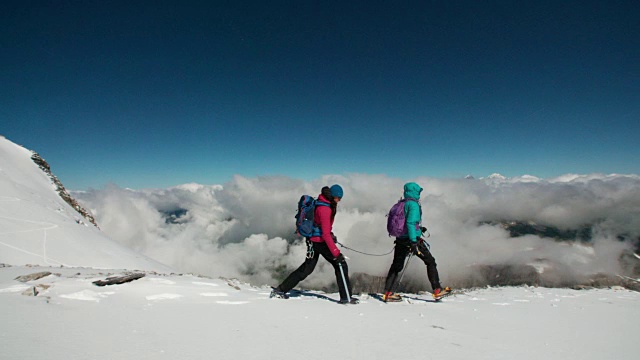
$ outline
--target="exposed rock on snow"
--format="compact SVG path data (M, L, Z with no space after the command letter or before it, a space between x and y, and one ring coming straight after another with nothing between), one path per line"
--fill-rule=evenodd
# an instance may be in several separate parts
M83 207L72 197L70 195L64 186L60 181L51 171L49 164L37 153L33 152L31 158L49 177L52 181L55 186L57 192L64 201L66 202L93 225L99 228L96 222L94 217L91 212L87 210Z
M114 285L121 284L133 281L141 278L145 276L145 273L136 273L122 276L109 277L105 280L97 280L92 283L98 286Z
M22 282L34 281L43 278L52 274L51 272L46 271L44 272L39 272L27 275L23 275L16 278L15 280Z

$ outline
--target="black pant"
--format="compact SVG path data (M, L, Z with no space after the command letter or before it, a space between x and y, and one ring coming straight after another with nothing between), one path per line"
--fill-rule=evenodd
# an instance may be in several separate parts
M347 294L345 290L344 283L340 270L339 262L335 260L328 247L325 242L313 242L307 239L307 257L302 265L290 274L278 287L278 289L286 293L295 287L300 282L313 272L317 264L320 254L334 267L336 279L338 286L341 300L347 299ZM345 278L349 291L349 295L352 295L351 286L348 274L348 267L346 261L341 263Z
M385 283L385 292L392 291L399 273L402 271L406 261L406 258L411 249L411 241L407 238L397 238L395 242L394 258ZM418 248L421 253L416 255L424 262L427 268L427 273L432 289L436 289L441 287L435 259L423 241L418 241Z

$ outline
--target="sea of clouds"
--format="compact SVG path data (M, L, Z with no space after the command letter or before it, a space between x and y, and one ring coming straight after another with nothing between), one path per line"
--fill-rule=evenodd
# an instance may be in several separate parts
M277 285L282 277L302 263L306 252L304 241L294 235L294 218L297 202L302 194L317 196L324 185L340 184L346 193L340 203L333 230L342 244L359 251L378 255L388 253L393 247L393 239L386 234L386 213L401 196L405 180L381 175L351 174L343 176L326 176L310 182L284 177L265 177L249 178L237 176L223 185L186 184L166 189L133 190L111 185L103 189L73 193L75 197L93 212L100 227L115 240L182 272L191 272L211 276L235 277L256 285L265 284ZM540 273L570 281L595 274L623 274L629 270L621 267L621 253L632 254L640 235L640 175L567 175L552 179L540 179L528 176L507 179L497 176L480 179L444 179L423 177L410 180L422 185L423 225L429 228L431 250L437 260L441 278L445 284L472 276L480 265L531 265ZM497 221L527 221L564 230L590 227L592 238L591 242L563 241L530 235L513 238ZM341 248L348 258L350 272L386 276L393 255L371 256ZM322 288L335 282L332 268L321 259L316 270L302 285ZM408 273L426 283L425 266L414 260Z

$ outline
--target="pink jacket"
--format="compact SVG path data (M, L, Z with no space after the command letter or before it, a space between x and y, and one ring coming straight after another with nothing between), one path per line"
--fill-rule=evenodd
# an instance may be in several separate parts
M320 236L311 237L311 241L316 242L325 242L334 257L337 257L340 253L340 251L336 245L331 235L334 219L331 208L327 206L316 206L314 216L314 222L320 227L322 235ZM321 193L318 197L318 201L330 203Z

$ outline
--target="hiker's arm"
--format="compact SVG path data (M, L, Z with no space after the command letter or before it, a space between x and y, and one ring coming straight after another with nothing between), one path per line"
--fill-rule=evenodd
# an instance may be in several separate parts
M405 205L407 210L405 216L407 229L407 233L410 240L415 243L421 235L419 225L421 221L420 216L420 206L416 202L412 201L408 201Z
M337 247L331 235L332 230L331 217L331 211L330 207L321 206L317 208L317 213L319 216L319 223L322 234L321 236L322 240L326 243L333 256L336 257L340 254L340 250Z

